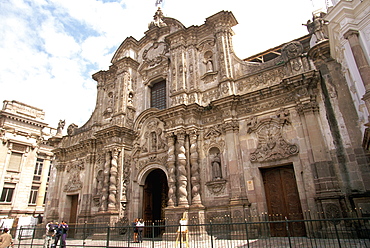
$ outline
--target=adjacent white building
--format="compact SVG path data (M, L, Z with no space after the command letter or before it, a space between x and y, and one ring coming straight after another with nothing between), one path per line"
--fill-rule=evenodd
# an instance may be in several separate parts
M361 120L361 129L365 136L364 142L368 144L367 129L369 121L368 117L370 110L370 97L369 93L370 87L370 34L370 0L349 0L343 1L333 0L333 6L329 8L325 18L328 22L328 31L330 46L330 51L332 58L342 65L342 71L345 76L349 88L359 116Z
M49 173L53 156L52 148L45 143L54 130L43 121L45 114L43 110L20 102L7 100L3 102L3 107L0 111L0 190L0 216L3 218L17 218L23 216L43 216L45 199L48 186Z

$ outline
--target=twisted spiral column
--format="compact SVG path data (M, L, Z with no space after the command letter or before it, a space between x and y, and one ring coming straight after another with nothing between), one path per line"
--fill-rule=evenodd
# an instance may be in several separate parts
M202 204L201 200L200 191L200 181L199 166L198 159L199 155L198 152L197 135L194 131L194 133L190 134L190 157L191 171L192 197L192 204L195 205L200 205Z
M187 195L188 197L187 186L187 181L186 160L186 156L185 151L186 153L184 142L185 144L185 135L186 134L182 133L178 135L177 134L178 141L178 145L179 149L177 157L177 170L178 190L178 205L181 206L188 206L188 202Z
M169 188L168 195L169 200L168 201L168 207L174 207L176 202L176 196L175 191L176 193L176 188L175 161L175 136L169 136L167 137L168 147L168 157L167 161L168 167L168 184Z

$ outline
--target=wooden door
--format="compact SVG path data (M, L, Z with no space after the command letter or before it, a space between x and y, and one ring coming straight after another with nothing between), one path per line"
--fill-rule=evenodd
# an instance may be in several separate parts
M303 220L303 215L298 191L294 171L293 166L284 166L282 167L277 167L262 170L262 173L265 190L266 198L270 220L284 220L285 216L289 220ZM303 222L291 222L289 225L289 236L306 236L305 226ZM285 223L276 223L270 225L271 229L271 235L279 237L286 236L288 235L287 229Z

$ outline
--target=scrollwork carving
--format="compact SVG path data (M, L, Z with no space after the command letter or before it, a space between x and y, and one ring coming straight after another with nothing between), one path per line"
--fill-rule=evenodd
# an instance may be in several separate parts
M256 150L250 154L250 158L251 162L261 162L277 160L289 157L298 153L299 151L297 145L288 143L282 136L282 128L284 124L288 123L286 116L281 117L281 114L279 114L281 120L277 119L268 118L259 122L256 126L252 126L248 129L248 133L255 132L258 137L258 144Z

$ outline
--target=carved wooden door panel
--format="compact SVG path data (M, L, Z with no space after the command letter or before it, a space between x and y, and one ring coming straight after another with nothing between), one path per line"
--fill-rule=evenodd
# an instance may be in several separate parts
M266 198L270 220L284 220L286 216L288 220L303 220L303 215L302 211L293 166L285 166L283 167L279 167L262 170L262 174L264 183ZM304 222L291 222L289 225L289 231L291 236L306 236ZM271 229L271 236L288 236L285 223L275 223L270 225Z
M70 199L71 206L70 211L70 215L69 222L66 223L70 225L69 226L68 237L73 238L75 234L74 224L77 222L77 218L78 202L79 195L72 195L67 197L71 198Z

